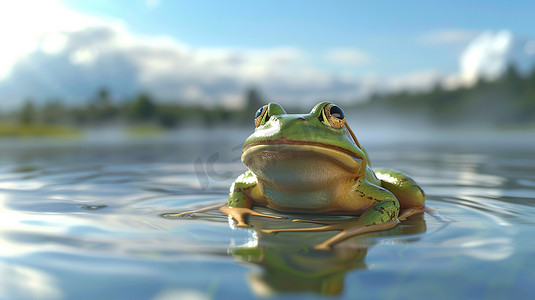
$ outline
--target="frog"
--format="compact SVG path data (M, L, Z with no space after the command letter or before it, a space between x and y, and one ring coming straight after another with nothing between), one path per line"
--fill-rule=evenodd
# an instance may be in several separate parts
M171 215L172 218L216 208L230 216L238 227L250 227L246 220L249 215L278 219L286 217L258 212L255 207L265 207L284 214L347 216L348 220L317 221L296 218L293 222L318 223L320 227L262 229L262 233L273 234L281 232L326 231L339 231L335 236L314 247L319 250L328 250L338 243L353 236L369 232L389 229L397 226L399 222L414 214L424 212L426 196L423 190L412 178L400 171L388 169L372 169L369 157L346 120L345 115L341 107L328 100L315 105L308 114L288 114L280 104L271 102L259 108L254 117L255 130L244 142L241 160L248 169L235 180L230 187L227 204Z

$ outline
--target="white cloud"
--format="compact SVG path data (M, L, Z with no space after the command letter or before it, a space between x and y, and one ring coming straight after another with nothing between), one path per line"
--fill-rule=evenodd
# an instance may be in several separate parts
M332 49L327 52L325 56L326 61L333 64L349 67L353 67L360 66L369 62L370 62L370 58L368 54L360 50L351 48L335 48L337 49Z
M49 35L44 38L40 45L42 51L48 54L54 55L59 53L63 51L66 45L67 41L67 40L64 34L58 33L54 33Z
M435 44L440 45L444 44L461 43L467 42L471 40L476 37L479 33L479 31L460 29L446 29L444 30L440 30L428 33L420 37L420 41L426 44Z
M486 78L493 79L499 76L503 71L508 63L506 57L512 46L513 38L510 32L506 31L501 31L497 33L489 32L485 32L472 41L463 53L461 57L461 70L463 80L468 84L472 84L476 82L478 78L482 76Z
M526 73L532 70L535 65L535 50L531 51L535 47L532 41L514 37L512 33L506 30L496 32L488 31L481 34L470 43L461 56L460 62L461 76L465 84L470 85L478 81L478 79L483 78L492 80L500 76L510 64L514 65L520 73Z
M72 53L69 57L71 62L76 65L88 65L94 62L96 58L97 54L90 50L86 49L81 49Z
M62 31L75 31L85 27L90 24L100 23L100 20L79 13L65 8L58 0L44 0L40 1L24 0L18 1L0 1L0 38L2 45L0 52L0 80L8 76L15 62L19 60L33 51L42 43L45 51L55 51L59 49L61 42L58 38Z

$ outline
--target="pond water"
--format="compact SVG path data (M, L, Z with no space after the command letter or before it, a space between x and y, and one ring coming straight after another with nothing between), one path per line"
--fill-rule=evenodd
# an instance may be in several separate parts
M320 299L331 296L344 299L369 298L392 299L430 298L439 299L469 298L474 299L533 298L535 271L535 138L533 133L498 134L417 132L402 136L390 133L388 137L369 133L359 140L367 149L374 166L403 170L421 184L428 197L427 204L438 210L443 219L438 219L426 214L415 215L393 229L354 237L339 244L331 251L315 251L311 247L331 236L334 232L263 234L254 230L292 226L290 221L250 217L253 229L235 228L226 215L214 210L179 219L164 218L162 214L184 211L225 202L229 185L245 168L239 160L241 144L247 135L246 131L222 130L179 132L169 136L144 140L130 140L98 132L76 141L36 140L1 140L0 146L0 299L242 299L262 297Z

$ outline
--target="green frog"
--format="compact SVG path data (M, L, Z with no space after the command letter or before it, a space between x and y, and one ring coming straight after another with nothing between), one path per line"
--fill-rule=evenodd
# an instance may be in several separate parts
M246 215L254 215L273 218L283 218L254 211L253 206L264 206L283 213L293 213L356 216L344 221L312 221L297 219L293 222L308 222L322 224L324 226L315 227L261 230L265 233L274 233L286 231L320 231L337 230L341 232L314 248L322 250L328 250L335 244L352 236L367 232L388 229L394 227L402 220L413 214L423 212L425 208L425 194L416 182L401 172L385 169L372 169L366 152L347 123L342 108L331 102L323 102L316 105L309 114L287 114L282 106L276 103L270 103L261 107L256 113L254 121L256 129L245 141L241 161L250 169L235 180L230 189L228 203L217 207L223 212L231 216L239 227L250 227L245 220ZM175 217L206 210L202 209L168 216Z

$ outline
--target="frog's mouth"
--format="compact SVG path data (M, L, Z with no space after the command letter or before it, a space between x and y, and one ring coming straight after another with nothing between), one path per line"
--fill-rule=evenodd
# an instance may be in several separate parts
M321 185L331 183L343 177L348 178L354 177L362 171L363 163L363 158L348 150L334 145L330 145L314 142L306 142L290 140L285 138L276 140L251 143L245 146L241 158L245 165L254 173L265 181L271 182L275 185L279 185L284 181L288 186L295 185L312 188L317 185Z
M362 159L362 157L356 153L338 146L314 142L298 141L285 138L281 138L276 140L253 142L243 147L243 153L241 157L242 161L247 165L247 161L253 156L263 151L268 152L292 152L299 153L312 152L332 158L340 162L343 167L353 170L359 166Z
M296 146L294 151L299 151L300 147L298 146L310 146L329 149L349 155L353 160L357 161L361 161L362 157L356 153L338 146L316 142L312 142L293 140L285 138L282 138L274 140L260 141L251 143L243 147L243 153L242 158L245 153L253 148L260 146L267 146L271 145L276 146L286 145L291 146Z

